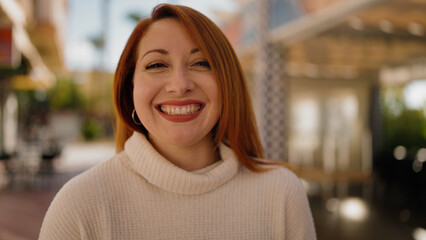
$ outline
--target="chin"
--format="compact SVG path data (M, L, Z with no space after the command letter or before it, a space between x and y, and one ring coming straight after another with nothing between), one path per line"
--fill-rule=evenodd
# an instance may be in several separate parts
M196 144L201 141L200 140L192 138L188 138L180 136L175 136L177 137L169 137L167 140L167 142L176 146L184 147L188 147Z
M202 142L205 137L206 136L203 136L186 131L184 132L179 131L179 132L172 133L168 133L165 139L171 144L178 146L184 147L188 147L196 144Z

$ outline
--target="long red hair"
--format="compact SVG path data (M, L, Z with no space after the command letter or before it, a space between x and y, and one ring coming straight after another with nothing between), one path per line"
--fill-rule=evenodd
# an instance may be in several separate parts
M221 111L218 123L212 130L212 135L217 146L221 143L228 145L234 152L241 163L251 171L258 172L267 170L261 166L265 163L255 159L264 157L263 149L259 137L251 102L244 75L237 57L230 43L218 27L209 19L197 11L188 7L168 4L161 4L154 8L150 18L140 21L132 33L123 51L116 70L114 82L114 105L117 118L116 133L116 147L118 152L123 150L125 141L131 136L132 132L136 131L147 134L147 130L141 125L136 125L132 119L132 112L134 108L133 99L133 78L137 57L137 51L139 43L152 23L165 18L175 18L183 25L194 42L205 55L211 66L212 70L216 76L221 102Z

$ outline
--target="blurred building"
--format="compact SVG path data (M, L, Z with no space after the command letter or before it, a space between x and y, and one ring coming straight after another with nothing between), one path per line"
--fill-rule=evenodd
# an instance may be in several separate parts
M426 137L416 137L425 129L422 124L426 121L415 121L402 119L415 115L424 118L426 114L413 111L406 115L399 115L399 126L390 126L388 110L383 103L390 85L401 87L415 80L426 79L426 0L236 0L241 6L239 14L220 14L222 28L236 50L249 83L261 137L266 156L270 159L288 162L300 168L299 174L303 178L309 197L319 239L423 239L425 233L424 224L426 220ZM398 146L398 142L409 142L412 146L406 147ZM391 134L387 131L399 128Z
M252 90L255 108L257 112L262 140L268 157L287 161L292 164L309 169L308 177L324 183L335 182L365 182L370 180L374 156L380 149L380 110L379 95L381 86L392 84L403 84L413 80L426 79L426 32L426 0L276 0L262 1L238 0L242 10L234 15L222 15L222 28L236 48Z
M64 35L66 16L66 0L0 0L0 113L0 156L6 157L12 154L16 151L16 147L18 131L18 113L19 97L17 97L16 90L45 90L52 86L55 81L55 76L64 71Z

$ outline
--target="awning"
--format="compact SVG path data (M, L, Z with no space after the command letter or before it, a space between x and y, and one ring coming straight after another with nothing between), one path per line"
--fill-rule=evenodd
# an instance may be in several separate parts
M353 1L342 1L311 14L306 15L270 31L270 40L286 49L286 60L283 64L289 77L364 81L364 80L385 85L394 84L403 84L413 80L423 79L425 75L424 71L426 54L426 0L357 0ZM238 49L239 56L247 61L254 57L254 41Z
M12 23L13 27L13 36L14 42L19 51L28 59L32 68L32 73L29 78L29 80L34 81L35 85L39 86L43 88L48 88L54 84L55 78L52 73L45 64L42 58L34 45L31 40L26 29L27 23L25 13L19 3L15 0L0 0L0 6Z
M341 23L347 18L348 14L370 7L380 2L387 1L385 0L353 0L349 1L345 1L337 2L326 8L307 14L288 23L274 29L270 33L270 42L280 42L280 44L288 45L292 43L306 39L332 28ZM238 49L239 56L244 56L244 55L252 52L253 46L256 44L255 40L247 43L243 43Z

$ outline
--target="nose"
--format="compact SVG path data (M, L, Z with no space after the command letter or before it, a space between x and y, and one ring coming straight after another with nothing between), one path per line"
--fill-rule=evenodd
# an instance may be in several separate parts
M187 71L184 69L176 68L178 69L174 69L172 74L170 75L168 80L166 84L165 90L169 93L175 94L175 95L179 96L183 96L193 91L194 87L194 84L189 75Z

